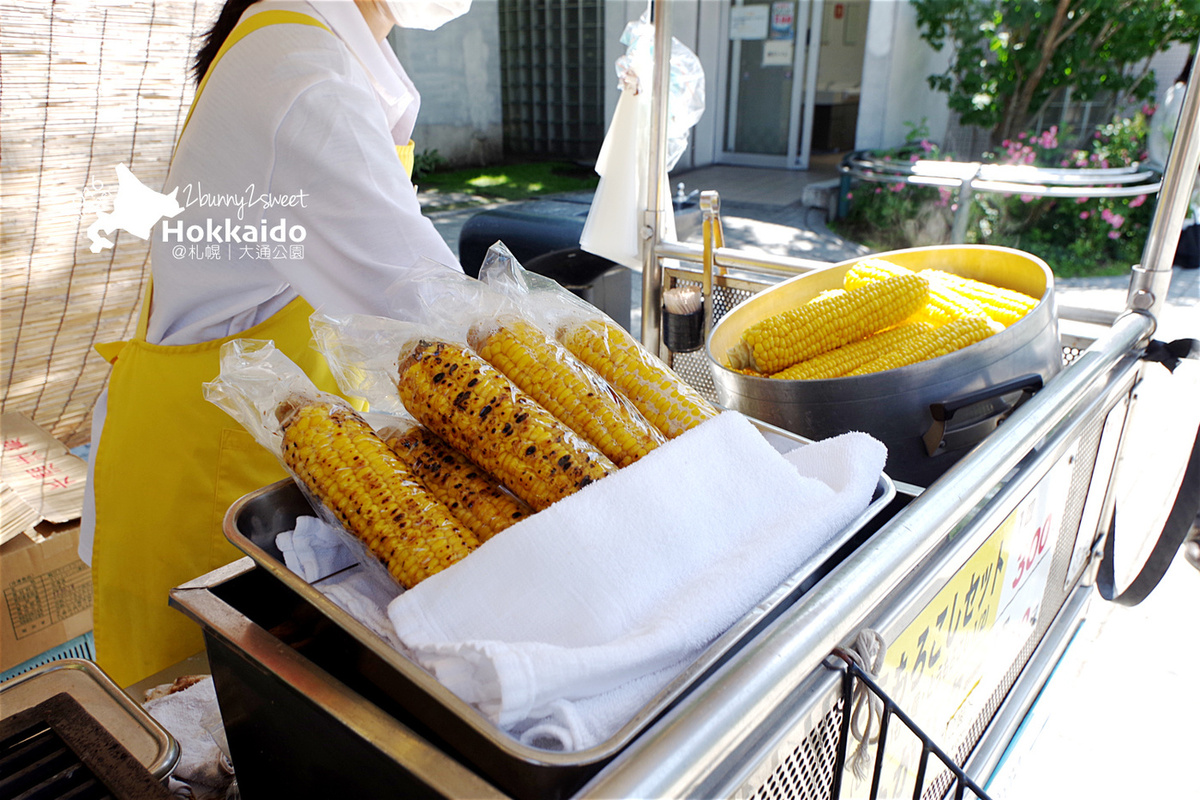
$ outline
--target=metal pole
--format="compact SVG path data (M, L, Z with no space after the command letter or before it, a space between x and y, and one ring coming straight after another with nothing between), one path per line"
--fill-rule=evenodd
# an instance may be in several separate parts
M667 107L669 95L671 39L670 35L669 0L653 0L651 9L655 29L652 110L647 165L648 176L647 207L645 211L642 235L642 310L641 341L653 354L662 355L661 331L662 299L662 271L656 252L662 229L659 210L663 205L663 184L661 178L663 173L667 126Z
M1140 264L1133 267L1126 310L1147 312L1157 319L1164 305L1171 281L1173 254L1180 234L1200 165L1200 81L1194 68L1188 81L1177 127L1165 168L1158 202Z
M966 244L966 236L974 190L973 184L980 172L977 168L973 176L964 178L961 183L957 198L958 207L954 217L951 235L951 244Z

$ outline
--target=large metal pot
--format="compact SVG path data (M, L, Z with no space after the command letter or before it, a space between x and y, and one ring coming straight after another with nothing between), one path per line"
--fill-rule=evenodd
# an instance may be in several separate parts
M707 352L719 403L743 414L817 440L853 430L866 432L881 440L889 449L887 472L893 479L927 487L1062 367L1062 353L1058 335L1052 273L1043 260L1015 249L990 246L952 245L915 248L884 253L876 256L915 270L933 268L1017 290L1041 299L1028 316L982 342L946 356L877 374L821 380L781 380L743 375L727 368L726 350L737 343L744 328L807 301L822 291L840 287L845 273L859 258L785 281L746 300L723 317L709 337Z

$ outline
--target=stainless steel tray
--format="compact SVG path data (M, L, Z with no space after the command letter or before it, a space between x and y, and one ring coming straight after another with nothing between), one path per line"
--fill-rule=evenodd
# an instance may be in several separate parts
M293 529L297 517L314 513L302 492L289 478L246 495L229 508L224 521L225 536L258 565L395 671L385 679L395 700L501 786L509 790L538 789L540 797L555 793L553 773L575 774L582 766L599 764L611 758L729 654L815 584L830 569L854 537L895 498L895 485L882 474L869 507L810 560L706 649L632 719L608 740L591 748L569 752L548 751L523 744L502 731L471 706L453 694L414 661L398 651L322 594L318 584L310 585L286 567L274 541L278 533ZM791 432L756 422L766 439L779 449L781 443L804 444L810 441Z

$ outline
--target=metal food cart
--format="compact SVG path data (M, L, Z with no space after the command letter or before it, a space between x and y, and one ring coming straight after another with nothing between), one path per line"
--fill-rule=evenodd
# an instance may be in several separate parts
M706 663L620 747L589 759L500 752L495 742L397 676L385 657L354 635L349 621L315 607L260 561L244 559L172 591L172 604L202 624L240 784L246 794L363 796L645 798L979 797L1033 700L1067 647L1100 578L1107 599L1117 594L1111 575L1115 474L1136 392L1146 361L1172 273L1166 244L1177 240L1200 153L1200 137L1182 136L1171 154L1142 264L1133 268L1125 313L1104 319L1104 331L1093 340L1063 337L1063 368L979 444L926 487L900 484L885 508L796 593L746 628L734 644ZM662 345L663 291L681 284L700 284L705 295L705 332L739 302L787 277L829 265L731 250L722 246L718 197L705 195L704 241L696 245L662 240L653 198L645 219L642 340L699 389L716 396L707 352L673 353ZM286 526L303 508L296 494L287 502L242 506L228 519L238 534L253 538ZM671 3L656 2L655 95L666 95ZM1195 130L1200 117L1200 84L1190 82L1179 129ZM666 108L660 101L652 127L651 175L658 174ZM1193 462L1184 481L1199 483Z

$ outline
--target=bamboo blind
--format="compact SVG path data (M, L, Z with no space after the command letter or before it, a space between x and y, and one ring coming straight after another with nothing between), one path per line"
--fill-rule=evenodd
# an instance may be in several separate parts
M149 243L122 231L108 237L116 247L91 254L86 230L99 211L111 211L117 182L116 165L125 163L147 187L163 189L171 152L194 89L189 73L190 58L220 5L216 0L6 0L0 7L0 177L3 191L0 207L0 410L24 413L70 447L89 441L91 413L110 368L91 348L97 342L120 340L132 335L141 293L149 273Z

